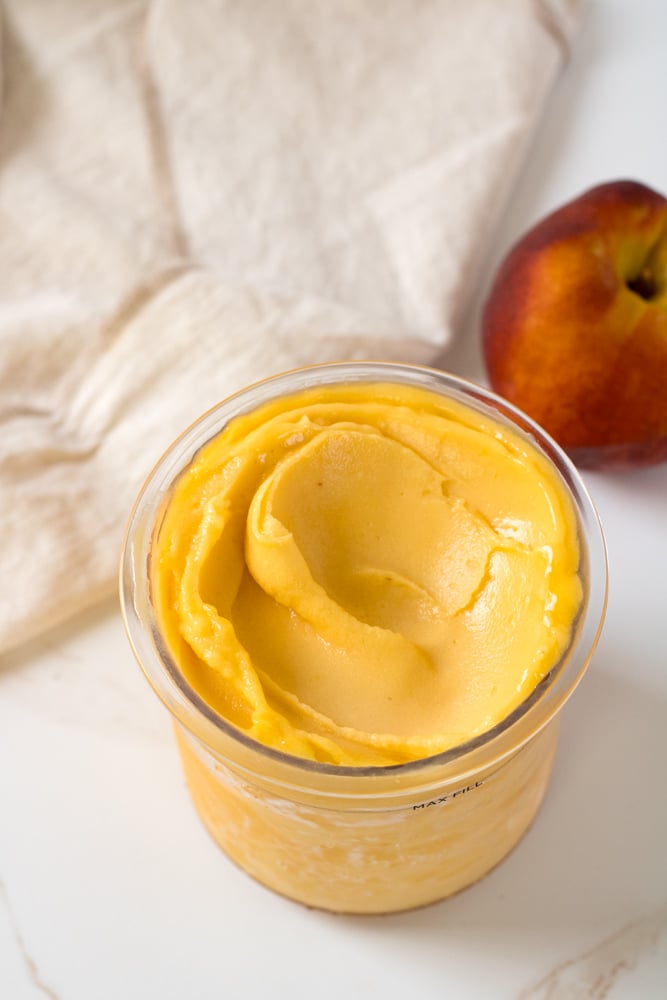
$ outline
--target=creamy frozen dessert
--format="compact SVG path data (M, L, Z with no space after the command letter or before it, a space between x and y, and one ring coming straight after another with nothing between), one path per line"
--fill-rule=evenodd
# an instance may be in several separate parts
M483 876L512 849L534 819L547 787L557 740L559 711L579 680L597 642L606 595L604 544L594 510L576 472L535 427L497 398L442 372L391 364L343 363L289 373L250 387L203 416L167 451L145 484L130 519L122 562L121 593L128 634L145 674L171 713L191 798L206 828L231 859L270 888L307 905L348 912L375 913L411 908L448 896Z
M420 388L378 383L315 388L280 398L235 419L197 454L168 499L152 562L152 582L159 622L175 661L189 683L214 710L245 733L269 746L316 761L351 765L390 764L431 756L486 732L518 706L550 670L566 646L581 599L577 532L571 500L546 460L510 430L453 401Z

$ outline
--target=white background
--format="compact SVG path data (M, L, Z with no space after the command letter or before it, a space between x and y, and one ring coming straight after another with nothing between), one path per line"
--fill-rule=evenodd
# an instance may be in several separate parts
M208 839L189 803L166 715L131 659L115 600L5 658L0 664L0 1000L121 1000L293 997L474 998L654 1000L667 997L667 657L667 463L631 474L587 474L586 480L605 526L610 558L610 603L602 642L586 677L565 711L561 742L550 792L535 825L516 851L486 879L452 900L413 913L379 918L341 917L307 910L271 894L235 868ZM443 363L455 372L483 381L476 324L489 278L510 243L543 214L599 181L625 177L667 190L667 2L606 0L588 4L570 63L559 81L487 260L485 272L461 339Z

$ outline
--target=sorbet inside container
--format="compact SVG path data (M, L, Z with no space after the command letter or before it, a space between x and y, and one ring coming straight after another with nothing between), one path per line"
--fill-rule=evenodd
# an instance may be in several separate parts
M259 742L312 760L351 765L390 764L429 756L471 740L509 715L546 675L566 647L582 597L577 529L572 500L544 457L513 432L456 402L415 386L370 382L356 385L322 385L279 397L235 418L195 456L170 493L151 556L151 581L159 627L183 676L213 710Z
M551 721L585 669L600 628L605 596L604 548L595 514L573 467L530 421L482 390L439 372L406 366L353 363L301 370L252 387L208 414L179 440L155 470L137 504L128 532L123 576L128 630L141 664L174 716L191 792L205 824L230 856L268 885L314 906L370 912L404 908L444 896L478 877L512 847L532 818L545 790L557 733ZM473 822L489 828L470 836L467 858L451 847ZM417 817L436 806L439 819ZM591 586L591 560L599 579ZM339 889L321 888L334 878Z

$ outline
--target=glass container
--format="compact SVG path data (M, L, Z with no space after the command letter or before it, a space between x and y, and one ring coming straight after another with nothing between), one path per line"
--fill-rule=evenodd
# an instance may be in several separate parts
M561 449L525 415L484 388L439 370L394 363L347 362L321 365L288 372L243 389L205 414L176 440L149 475L132 511L124 542L121 566L121 599L127 633L137 659L153 689L170 712L191 797L204 826L230 858L267 887L309 906L340 912L378 913L404 910L440 900L475 882L505 857L531 825L547 788L558 737L559 713L585 672L599 636L605 611L607 580L605 547L599 520L580 475ZM235 417L273 399L314 385L401 382L444 395L513 430L546 457L572 500L577 526L583 599L566 650L544 679L509 716L479 737L432 757L394 765L354 767L320 763L292 756L254 741L212 710L182 676L164 641L152 602L149 571L152 550L172 487L200 449Z

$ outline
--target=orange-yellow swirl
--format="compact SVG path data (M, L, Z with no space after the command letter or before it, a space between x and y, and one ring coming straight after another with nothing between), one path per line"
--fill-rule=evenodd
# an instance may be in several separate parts
M311 389L262 406L234 420L199 452L168 497L152 557L152 585L158 618L173 657L190 685L224 718L262 743L305 758L350 765L387 764L431 755L485 732L515 708L554 665L567 642L581 599L576 525L569 497L545 458L513 433L468 408L425 390L394 384L362 384Z

